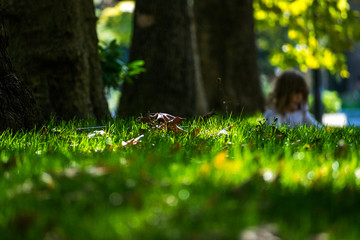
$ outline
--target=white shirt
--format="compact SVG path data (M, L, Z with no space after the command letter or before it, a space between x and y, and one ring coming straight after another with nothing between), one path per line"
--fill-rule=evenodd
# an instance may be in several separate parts
M304 125L308 126L321 127L321 123L320 125L309 112L307 107L304 107L304 109L297 110L293 112L287 112L283 115L274 111L273 109L267 109L264 114L265 119L267 119L266 123L269 124L273 124L276 120L275 126L287 125L292 128L293 127Z

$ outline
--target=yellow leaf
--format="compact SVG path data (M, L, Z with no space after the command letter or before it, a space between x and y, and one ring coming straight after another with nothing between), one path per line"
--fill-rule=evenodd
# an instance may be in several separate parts
M288 35L290 39L294 39L298 36L298 32L294 30L289 30Z
M297 18L295 21L297 22L295 23L301 27L305 27L305 20L302 18Z
M326 49L325 50L323 56L323 60L324 66L328 68L329 69L333 67L336 61L336 57L335 56L330 50Z
M314 37L309 37L309 45L311 48L315 48L315 50L318 46L318 42L316 38Z
M345 69L341 70L340 74L342 78L349 78L350 77L350 73Z
M201 166L199 171L201 175L205 175L205 176L209 175L210 171L211 171L211 167L209 163L203 163Z
M227 154L225 152L221 152L218 154L217 155L214 160L214 164L215 168L219 168L218 169L222 168L223 165L226 159Z
M327 166L324 166L320 167L320 169L317 169L316 174L316 178L327 177L329 173L329 168Z
M281 64L284 60L284 55L282 54L277 53L275 54L271 57L270 62L275 65L277 65Z
M345 11L349 9L349 5L347 1L348 0L339 0L337 4L338 9L341 11Z
M305 60L306 61L306 65L310 68L313 69L317 69L321 66L320 65L317 59L312 55L308 55Z
M267 17L267 15L265 11L259 10L257 11L255 11L255 19L260 20L265 20Z
M264 0L264 4L265 3L267 7L272 8L273 6L273 1L271 0Z
M297 183L300 182L301 179L301 175L297 172L293 174L292 177L293 182Z
M289 6L289 3L286 1L282 1L278 2L278 6L283 12L287 12L285 11L288 10Z
M293 16L294 15L296 16L299 15L304 12L307 8L308 7L306 1L302 0L296 0L298 1L294 1L290 6L290 10Z
M301 64L300 66L300 70L303 72L306 72L308 69L306 65L305 64Z

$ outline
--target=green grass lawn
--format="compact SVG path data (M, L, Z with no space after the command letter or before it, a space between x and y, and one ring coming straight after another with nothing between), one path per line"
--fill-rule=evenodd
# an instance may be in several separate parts
M214 117L207 120L186 120L178 124L183 129L155 127L133 120L119 120L103 123L101 128L89 128L98 125L92 121L50 122L46 128L12 134L9 130L0 135L0 239L35 239L58 240L93 239L268 239L264 237L252 238L248 237L275 234L280 239L306 239L314 235L320 239L360 239L360 129L355 127L318 129L301 127L295 129L277 128L259 123L256 118L243 119Z

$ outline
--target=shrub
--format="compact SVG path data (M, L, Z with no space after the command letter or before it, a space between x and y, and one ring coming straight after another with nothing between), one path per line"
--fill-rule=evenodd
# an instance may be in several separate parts
M131 82L136 76L145 71L144 64L144 60L138 60L127 63L123 60L123 48L114 39L108 43L99 44L99 52L103 75L103 83L105 88L108 89L112 88L115 89L119 89L124 82Z
M335 91L324 90L322 93L322 100L324 107L324 113L335 113L340 111L342 107L342 101L337 92ZM314 112L313 111L314 107L313 106L314 103L314 99L313 95L310 95L309 98L310 111Z

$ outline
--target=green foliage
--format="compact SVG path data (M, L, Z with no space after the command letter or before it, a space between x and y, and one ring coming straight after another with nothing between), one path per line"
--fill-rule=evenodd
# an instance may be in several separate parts
M105 88L110 88L117 89L125 82L130 82L138 75L145 71L144 64L144 60L138 60L127 63L123 60L122 56L123 52L122 47L121 47L115 39L106 44L99 44L99 52L102 69L103 77L103 83Z
M335 91L323 91L323 95L322 97L323 103L325 107L325 113L335 113L340 111L342 107L342 101L337 92Z
M354 44L360 40L360 29L359 12L351 10L347 0L279 0L254 0L254 14L258 36L258 44L261 53L265 53L264 58L270 58L270 62L275 66L285 69L294 67L299 68L304 72L308 69L316 69L321 67L325 67L333 74L338 73L341 77L345 78L349 77L344 53L352 49ZM100 14L97 28L99 39L105 42L116 38L121 46L129 46L131 37L133 16L134 1L120 1L116 6L104 9ZM266 75L272 68L263 61L259 62Z
M271 223L278 229L277 234L283 239L306 239L317 233L326 233L330 239L359 239L358 216L360 196L360 129L355 127L318 129L302 127L293 129L275 128L257 122L258 118L244 119L215 117L206 120L194 119L181 122L181 126L186 132L177 132L169 128L157 128L131 119L103 122L104 127L92 128L96 122L77 121L52 123L42 129L13 133L9 130L0 135L0 212L0 234L2 239L208 239L236 239L246 228Z
M135 4L134 1L120 1L117 5L113 7L105 8L101 13L98 20L97 29L99 39L106 42L112 39L116 39L121 46L129 46L131 38L132 28L133 13L132 12Z
M323 0L293 0L295 1L283 0L278 1L272 0L256 0L254 3L255 16L258 31L263 32L269 36L268 40L262 38L259 46L271 52L271 63L283 69L294 67L298 67L303 71L309 69L317 69L321 67L325 67L333 73L340 73L341 77L345 78L349 76L346 65L344 52L352 49L355 42L360 41L360 28L359 13L350 9L348 2L345 0L335 0L331 1ZM287 37L278 39L283 31L287 31Z
M342 101L337 92L335 91L324 90L322 93L322 102L324 106L324 113L335 113L340 111L342 107ZM313 95L310 95L309 98L309 105L311 106L311 110L310 108L311 112L313 108L314 99Z

